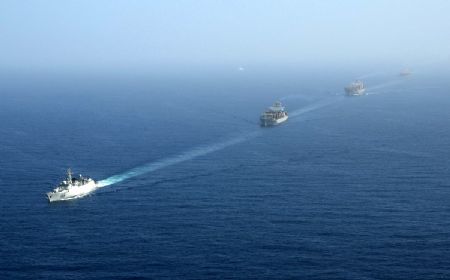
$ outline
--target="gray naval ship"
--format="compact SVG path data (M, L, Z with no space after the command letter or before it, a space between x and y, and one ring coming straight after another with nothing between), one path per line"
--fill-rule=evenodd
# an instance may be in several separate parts
M281 103L282 102L275 102L275 104L268 108L260 117L260 122L262 127L274 126L286 121L288 119L288 115Z
M364 95L366 90L365 86L363 82L359 80L356 81L351 83L351 84L344 88L347 96L360 96Z
M49 202L61 201L70 200L82 197L94 191L97 187L96 182L92 178L84 177L80 174L79 177L72 177L71 169L68 169L67 174L67 178L58 185L53 191L46 194Z

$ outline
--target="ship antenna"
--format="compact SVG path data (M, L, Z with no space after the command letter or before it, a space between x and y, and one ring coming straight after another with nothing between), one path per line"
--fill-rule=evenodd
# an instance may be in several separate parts
M70 167L67 171L68 177L68 181L71 182L72 182L72 172Z

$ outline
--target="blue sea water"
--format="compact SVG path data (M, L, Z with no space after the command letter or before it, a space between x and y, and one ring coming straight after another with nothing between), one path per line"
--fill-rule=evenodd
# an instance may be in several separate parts
M443 75L419 72L401 79L394 71L376 72L365 77L369 95L356 98L343 98L342 87L362 73L285 72L268 73L243 71L225 73L215 72L180 75L87 75L15 73L3 75L0 88L0 279L361 279L450 279L450 85ZM62 179L68 166L77 172L111 183L85 198L68 202L48 204L44 194ZM258 115L277 98L283 101L291 115L287 123L275 128L259 128Z

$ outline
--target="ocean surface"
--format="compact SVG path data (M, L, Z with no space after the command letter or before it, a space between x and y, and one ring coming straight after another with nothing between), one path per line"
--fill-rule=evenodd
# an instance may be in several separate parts
M279 71L257 72L247 69L243 71L150 75L81 75L62 73L2 73L0 83L0 279L450 279L450 83L443 74L417 71L408 77L399 77L397 71ZM68 202L48 203L45 194L64 178L69 166L76 173L90 176L105 185L90 196ZM258 122L259 114L276 100L281 100L291 115L287 122L275 128L260 128ZM368 96L351 98L343 97L343 87L358 76L365 80L368 90Z

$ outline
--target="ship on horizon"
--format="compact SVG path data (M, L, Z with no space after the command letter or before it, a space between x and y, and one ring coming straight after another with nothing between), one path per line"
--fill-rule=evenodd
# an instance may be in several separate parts
M365 86L363 82L359 80L352 82L351 84L344 88L347 96L360 96L364 95L366 90Z
M96 183L93 179L88 177L83 177L80 173L79 177L73 177L70 167L67 172L67 176L66 180L62 181L53 191L46 194L49 202L62 201L70 200L78 198L85 196L94 191L97 187Z
M277 101L263 113L260 117L260 122L262 127L274 126L286 121L288 118L288 114L285 110L285 107L280 103L282 102Z
M401 76L408 76L412 74L411 70L407 68L403 69L399 74Z

